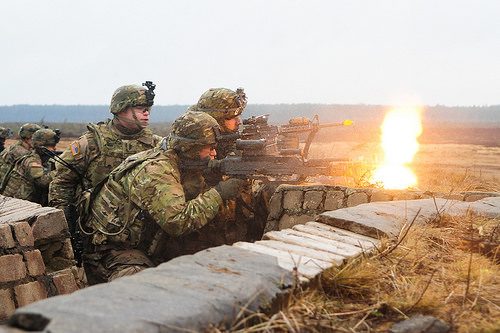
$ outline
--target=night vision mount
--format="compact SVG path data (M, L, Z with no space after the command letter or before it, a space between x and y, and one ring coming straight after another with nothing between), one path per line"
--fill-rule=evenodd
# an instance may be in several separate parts
M155 95L154 90L156 87L156 85L151 81L147 81L141 84L146 87L147 87L148 90L146 90L145 94L147 102L147 106L149 107L153 106L154 102L154 99Z

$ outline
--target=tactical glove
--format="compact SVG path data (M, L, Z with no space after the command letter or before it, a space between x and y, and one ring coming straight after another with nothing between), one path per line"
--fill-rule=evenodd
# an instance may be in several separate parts
M246 181L241 179L234 178L230 178L230 179L222 181L219 182L215 187L215 188L218 192L222 198L224 200L233 199L237 197L246 183Z
M208 165L207 167L209 171L214 173L219 172L220 172L221 164L222 164L221 160L213 159L211 160L209 160Z

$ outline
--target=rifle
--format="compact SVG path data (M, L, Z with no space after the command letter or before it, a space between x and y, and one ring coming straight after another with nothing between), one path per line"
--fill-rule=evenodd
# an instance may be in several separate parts
M347 120L337 123L320 123L318 115L315 115L312 120L304 117L296 117L289 120L288 124L277 126L268 124L269 113L264 115L254 116L243 120L243 128L241 133L222 135L220 140L231 140L242 139L243 141L264 139L266 143L265 153L273 155L297 155L307 159L310 146L313 141L315 136L320 129L343 126L349 126L353 124L353 120ZM300 148L301 142L301 137L305 133L307 133L303 148Z

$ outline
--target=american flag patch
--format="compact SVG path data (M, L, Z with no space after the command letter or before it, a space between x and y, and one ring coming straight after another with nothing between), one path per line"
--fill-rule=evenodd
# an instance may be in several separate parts
M80 146L79 142L76 141L70 144L70 148L72 155L72 156L76 156L76 155L80 154Z

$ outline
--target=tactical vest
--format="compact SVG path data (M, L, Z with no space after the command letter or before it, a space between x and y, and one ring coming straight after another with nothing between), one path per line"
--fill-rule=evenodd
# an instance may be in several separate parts
M133 178L130 183L121 181L130 171L140 166L141 169L147 166L150 162L162 160L172 160L171 153L163 151L160 147L150 150L139 153L126 159L120 166L113 170L99 192L90 208L89 219L86 224L93 232L91 236L91 243L97 246L103 245L109 242L119 244L125 248L135 247L143 240L145 225L144 220L147 219L146 213L137 208L141 203L134 203L131 198L130 193L132 189ZM160 226L150 226L157 231ZM85 233L90 230L84 230ZM137 174L141 170L137 170Z
M12 169L16 161L20 158L30 153L30 150L26 149L22 144L20 140L3 151L0 155L0 177L3 181L3 179Z
M87 126L94 139L97 146L97 151L90 151L91 155L86 174L85 176L91 181L91 187L95 186L110 174L112 170L116 167L128 157L135 154L155 147L159 141L160 138L154 135L150 129L144 129L140 134L126 138L121 137L114 133L110 127L112 123L109 122L105 123L91 124Z
M14 164L10 166L10 168L2 180L0 187L0 189L3 195L13 197L20 199L32 201L37 201L37 195L35 186L33 183L32 179L27 178L24 174L19 171L19 169L26 160L31 157L36 157L35 153L31 153L17 158Z

